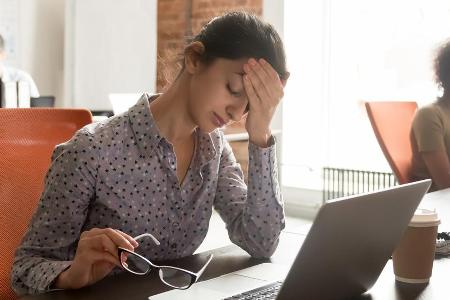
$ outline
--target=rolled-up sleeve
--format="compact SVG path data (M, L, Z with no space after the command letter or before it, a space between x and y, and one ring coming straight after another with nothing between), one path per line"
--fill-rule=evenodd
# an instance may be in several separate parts
M443 119L438 109L434 104L429 106L425 106L418 110L414 118L412 126L413 131L417 144L419 152L427 152L432 151L445 150L445 144L444 140L445 134L445 128Z
M220 160L218 183L214 206L226 224L230 240L255 257L270 257L277 247L280 233L285 226L282 196L279 188L276 155L276 143L272 137L271 145L265 149L249 143L249 175L247 187L243 179L243 174L239 164L237 163L231 148L227 141L225 141Z
M56 146L52 156L52 163L45 178L45 186L36 210L20 245L17 250L11 273L12 287L18 295L42 293L48 291L52 283L60 273L70 266L73 254L77 244L81 229L85 220L89 204L95 193L96 165L95 147L91 146L92 139L87 131L80 130L69 142Z

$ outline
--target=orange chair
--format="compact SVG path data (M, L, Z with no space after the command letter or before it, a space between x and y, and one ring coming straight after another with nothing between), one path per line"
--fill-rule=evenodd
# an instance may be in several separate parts
M403 184L411 181L411 171L413 154L411 145L410 134L412 123L417 107L417 102L366 102L365 105L371 124L379 144L385 156L399 183Z
M10 273L15 251L21 241L23 235L34 212L43 189L44 178L51 162L51 155L56 145L70 139L78 129L92 122L92 115L88 110L78 109L30 108L20 108L16 109L0 109L0 251L1 255L0 272L0 299L16 299L17 297L11 288Z

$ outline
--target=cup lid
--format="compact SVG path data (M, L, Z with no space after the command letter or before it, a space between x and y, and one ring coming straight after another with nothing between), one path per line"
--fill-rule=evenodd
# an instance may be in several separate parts
M415 212L415 213L412 219L411 218L410 226L415 227L422 227L435 226L440 224L440 220L437 213L435 209L431 210L432 209L422 208L418 208Z

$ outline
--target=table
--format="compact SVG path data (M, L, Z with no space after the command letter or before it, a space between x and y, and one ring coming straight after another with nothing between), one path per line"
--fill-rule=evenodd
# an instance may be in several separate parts
M212 252L215 256L200 280L206 280L258 264L269 261L280 264L291 265L307 233L282 232L279 246L271 259L253 259L237 246L231 245L201 253L197 255L170 262L175 265L195 270L197 266L201 266L203 261ZM128 273L124 273L113 277L108 277L94 285L78 290L58 291L35 296L25 296L20 299L27 300L47 300L56 299L60 300L79 299L125 299L129 300L138 299L146 299L151 295L157 294L170 289L159 281L157 274L153 273L146 276L138 276ZM446 299L450 297L447 292L448 280L450 273L450 257L436 259L434 263L433 275L429 284L412 285L395 282L392 266L392 260L388 262L373 288L365 294L354 299L371 299L375 300L404 299ZM442 221L438 231L450 231L450 188L425 195L420 206L424 206L437 209Z

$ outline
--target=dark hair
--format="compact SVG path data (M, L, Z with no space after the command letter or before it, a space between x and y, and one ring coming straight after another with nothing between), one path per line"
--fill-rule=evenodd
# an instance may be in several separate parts
M441 85L445 92L450 92L450 40L445 43L439 48L436 56L434 62L434 69L435 73L436 81L439 85Z
M3 38L1 34L0 35L0 52L3 52L5 48L5 43Z
M276 31L273 26L263 21L256 16L246 12L241 11L237 12L230 12L218 17L214 18L205 25L204 25L199 34L192 38L190 42L200 41L206 49L201 57L201 61L207 64L218 58L232 59L251 58L259 59L263 58L270 63L282 79L287 75L285 53L282 40Z

